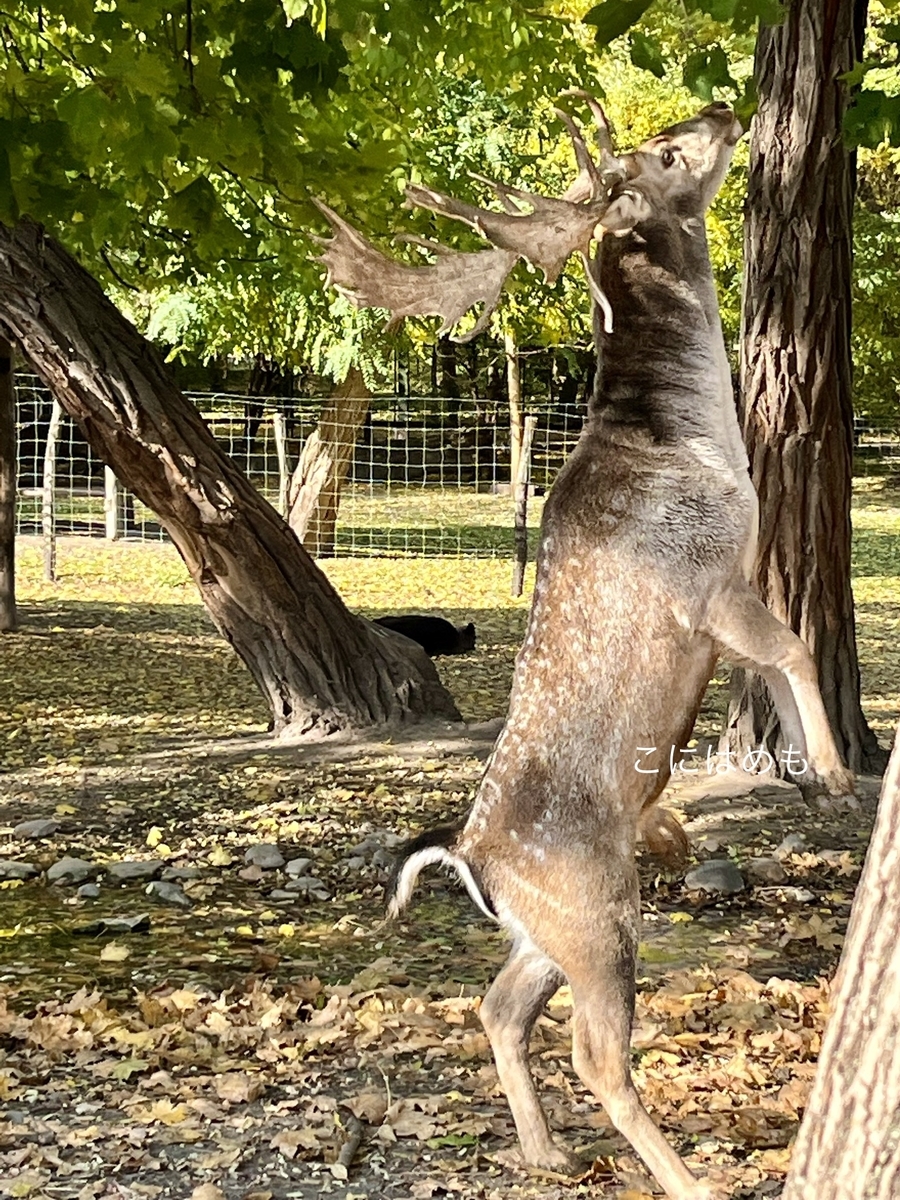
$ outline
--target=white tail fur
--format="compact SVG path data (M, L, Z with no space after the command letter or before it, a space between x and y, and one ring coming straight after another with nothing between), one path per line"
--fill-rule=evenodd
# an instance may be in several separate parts
M440 863L456 871L475 905L492 920L497 919L476 881L471 869L466 861L443 846L429 846L413 852L404 862L396 876L393 892L388 902L387 911L389 917L396 918L409 902L419 874L424 867L436 863Z

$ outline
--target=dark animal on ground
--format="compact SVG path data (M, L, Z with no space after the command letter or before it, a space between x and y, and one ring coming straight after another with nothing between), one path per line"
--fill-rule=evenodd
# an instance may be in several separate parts
M375 622L420 644L431 657L466 653L474 649L476 642L476 630L473 622L459 628L443 618L423 615L402 615L376 618Z

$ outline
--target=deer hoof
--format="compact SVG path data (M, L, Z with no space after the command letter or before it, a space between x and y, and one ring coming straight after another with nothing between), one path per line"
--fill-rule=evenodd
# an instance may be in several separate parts
M570 1177L574 1177L585 1174L590 1165L573 1152L559 1146L554 1145L528 1161L528 1166L534 1171Z
M815 777L799 781L799 785L802 797L807 804L823 811L836 812L858 810L860 806L854 792L854 778L851 772L842 766L822 777Z

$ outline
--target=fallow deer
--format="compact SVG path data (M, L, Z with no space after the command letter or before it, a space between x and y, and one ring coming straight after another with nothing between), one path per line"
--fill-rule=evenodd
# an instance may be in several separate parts
M427 833L407 846L389 890L389 912L400 913L423 866L438 861L456 868L476 905L510 932L513 950L480 1009L527 1164L567 1172L579 1164L552 1139L528 1066L528 1036L544 1004L564 980L573 990L573 1067L673 1200L705 1200L715 1193L691 1173L647 1115L628 1069L640 916L635 847L639 832L657 849L683 844L683 831L655 804L670 775L670 750L684 747L718 658L750 666L767 679L787 739L809 763L805 787L826 797L847 797L853 789L829 728L811 657L801 641L770 614L747 586L757 535L757 505L735 412L703 218L725 175L741 129L728 105L715 104L617 158L598 105L587 98L599 123L600 162L593 160L580 129L562 112L573 139L581 175L562 199L550 199L494 184L506 211L497 214L416 186L408 191L413 203L468 222L494 246L476 254L441 251L433 265L413 268L387 259L327 208L334 234L322 255L332 282L358 303L386 307L396 316L437 312L450 327L479 299L486 305L475 330L483 328L508 272L522 256L554 278L572 251L582 254L594 299L598 377L585 428L546 501L530 623L515 669L509 712L464 828Z

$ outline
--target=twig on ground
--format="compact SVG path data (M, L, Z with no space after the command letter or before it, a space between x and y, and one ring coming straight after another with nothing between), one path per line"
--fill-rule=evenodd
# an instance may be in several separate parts
M331 1175L338 1180L345 1181L349 1178L349 1171L361 1141L363 1128L362 1121L346 1108L342 1115L342 1125L345 1135L345 1139L341 1147L337 1161L330 1166Z

